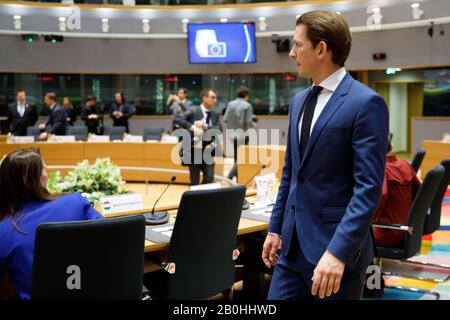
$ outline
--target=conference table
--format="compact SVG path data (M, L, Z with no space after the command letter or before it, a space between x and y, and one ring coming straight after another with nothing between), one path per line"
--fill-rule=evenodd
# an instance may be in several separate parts
M23 143L12 143L0 142L0 158L9 153L15 150L33 147L38 147L47 165L62 166L74 166L85 159L92 163L98 158L109 157L115 165L122 167L149 168L153 168L156 170L152 171L122 169L121 174L124 181L145 181L168 182L171 180L172 176L176 176L177 183L189 183L189 172L186 166L181 165L179 155L179 144L154 141L140 142L89 142L78 141L74 142L45 142ZM223 159L217 158L215 169L215 175L223 176ZM58 169L62 174L66 174L69 169ZM170 170L184 171L184 173L176 172L170 172Z
M147 187L142 184L134 183L127 183L122 187L128 191L141 193L143 197L144 207L143 209L129 211L111 214L102 214L107 218L112 218L131 215L140 214L151 212L154 203L163 190L165 185L159 184L151 184ZM169 223L175 222L176 211L183 193L189 189L189 186L175 185L171 185L155 207L155 211L169 211L170 217ZM267 230L268 226L268 223L244 218L241 218L238 229L238 235L243 235ZM169 247L169 242L157 243L147 240L145 240L144 252L154 252L163 251ZM247 198L251 203L254 200L255 190L248 190L246 194Z
M17 149L35 147L39 149L47 165L52 166L74 166L86 159L92 164L97 158L109 157L113 163L121 167L134 167L139 170L121 170L122 179L128 182L124 188L143 194L144 204L144 209L113 214L104 216L109 218L150 212L156 198L160 193L162 186L150 182L168 183L175 174L177 183L189 183L189 174L187 168L181 165L178 157L179 143L165 143L153 141L145 142L46 142L24 143L8 143L4 140L0 145L0 158ZM274 173L280 179L284 160L285 146L269 145L260 146L240 146L238 153L238 158L240 162L238 166L238 183L246 184L249 189L254 181L250 178L260 170L262 165L266 166L260 173ZM178 185L172 185L164 196L167 200L161 199L155 211L171 210L171 223L175 218L175 214L183 192L188 190L188 186ZM269 223L241 218L238 230L238 236L266 230ZM165 250L170 243L155 243L145 239L145 252L156 252ZM215 175L223 176L223 158L216 158ZM140 171L139 168L154 168L156 171ZM184 170L185 173L173 173L169 170ZM71 169L52 169L60 171L64 174ZM254 195L255 191L247 191L247 196ZM130 183L131 182L146 182L146 184Z

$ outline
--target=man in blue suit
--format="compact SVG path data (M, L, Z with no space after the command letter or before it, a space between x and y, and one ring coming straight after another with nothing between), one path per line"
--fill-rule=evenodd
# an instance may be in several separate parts
M39 129L45 131L40 134L39 139L44 140L48 138L48 134L61 135L65 135L67 123L67 120L65 115L64 110L61 105L56 102L56 94L53 92L48 92L44 97L44 102L46 106L50 108L48 119L45 124L39 125Z
M312 79L313 86L295 95L292 101L289 118L290 122L285 161L279 190L262 253L263 262L269 267L275 267L268 298L281 300L329 298L334 299L357 299L361 297L367 268L373 256L373 246L369 227L380 198L384 171L388 132L388 112L384 100L372 90L355 80L345 71L344 64L351 49L351 35L348 25L342 16L332 11L313 11L304 14L297 19L293 47L289 55L297 64L299 76Z

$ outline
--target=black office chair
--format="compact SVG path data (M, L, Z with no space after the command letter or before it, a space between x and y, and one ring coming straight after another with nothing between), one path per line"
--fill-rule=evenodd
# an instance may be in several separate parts
M88 128L85 126L68 126L66 130L66 134L69 135L74 135L76 140L86 141L88 136Z
M168 262L175 263L175 273L171 274L164 270L145 275L145 283L151 295L159 299L204 299L228 289L232 289L235 277L235 263L233 259L233 252L236 248L237 240L237 233L245 192L245 186L234 186L227 188L210 190L188 191L183 194L179 207L170 243Z
M439 165L432 170L428 172L414 199L408 215L408 220L407 225L391 224L373 223L371 226L402 231L404 232L404 244L400 247L388 247L376 246L376 256L379 258L384 258L404 261L412 257L420 252L423 233L423 228L428 209L431 205L445 172L445 168ZM414 288L397 288L401 290L411 290L416 292L433 293L430 291L422 290ZM396 273L399 275L409 277L415 277L410 275Z
M38 142L41 132L38 127L30 126L28 126L26 131L26 135L29 136L34 136L36 142L37 140Z
M144 141L151 140L155 140L160 141L163 133L164 132L164 128L162 127L156 127L148 126L144 128L143 133L143 137Z
M424 149L420 148L419 148L417 152L415 154L411 162L411 165L416 173L417 173L419 169L426 154L426 152Z
M52 300L83 299L117 299L138 300L142 298L142 289L144 258L145 218L141 215L110 219L69 222L46 223L40 224L37 229L34 252L31 298L36 299Z
M122 140L124 135L126 131L126 127L124 126L114 126L109 129L109 133L110 139L111 141L116 140Z
M432 203L425 219L423 235L429 235L440 229L441 213L442 205L444 196L447 190L448 186L450 182L450 159L446 159L441 162L441 165L445 168L445 172L440 184L433 199ZM408 259L408 263L412 263L429 265L438 267L449 268L448 265L428 263L423 261L413 260L415 261L409 261Z

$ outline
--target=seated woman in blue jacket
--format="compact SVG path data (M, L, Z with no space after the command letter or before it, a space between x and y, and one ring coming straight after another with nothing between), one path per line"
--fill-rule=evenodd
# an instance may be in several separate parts
M36 227L41 223L50 222L77 221L81 220L102 219L102 215L98 212L78 193L63 195L52 194L46 189L48 176L45 168L45 164L37 149L28 149L15 151L6 156L0 166L0 282L2 278L2 271L6 270L20 299L30 299L33 255Z

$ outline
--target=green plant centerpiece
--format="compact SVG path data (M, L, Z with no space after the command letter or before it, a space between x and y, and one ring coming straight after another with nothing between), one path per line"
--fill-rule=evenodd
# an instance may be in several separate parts
M71 171L63 178L59 171L54 172L50 172L47 186L48 190L53 193L67 193L80 192L93 206L99 201L101 197L110 195L126 193L128 192L119 186L125 184L120 174L120 168L112 163L111 158L98 158L92 166L89 163L87 159L78 164L75 169Z

